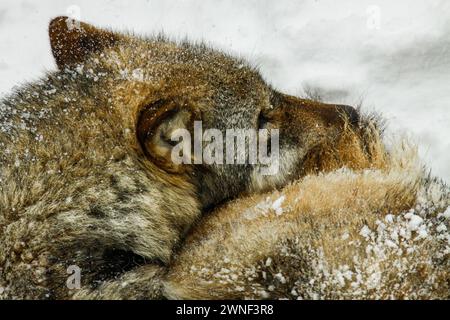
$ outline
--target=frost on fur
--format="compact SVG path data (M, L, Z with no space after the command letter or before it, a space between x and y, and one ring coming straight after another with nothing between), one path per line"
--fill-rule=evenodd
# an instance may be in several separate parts
M168 275L165 285L166 295L172 298L329 299L448 299L450 295L449 281L450 259L450 235L449 230L450 190L444 183L426 175L417 157L415 148L405 142L392 146L385 168L355 171L344 169L325 174L310 175L278 192L238 200L214 213L192 233Z

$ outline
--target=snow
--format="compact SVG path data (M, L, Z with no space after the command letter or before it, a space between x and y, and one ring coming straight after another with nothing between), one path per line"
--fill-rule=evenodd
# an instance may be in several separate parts
M276 216L280 216L283 212L282 204L286 198L283 194L275 200L272 200L271 197L268 197L264 200L258 203L254 207L245 210L244 215L246 219L251 220L259 217L268 215L270 213L275 213Z
M47 24L51 18L60 15L68 15L99 25L121 30L132 30L139 34L153 34L162 30L168 35L180 39L186 36L193 40L203 40L229 52L246 57L259 67L264 77L281 91L298 95L306 90L317 92L327 101L351 104L358 104L361 100L365 109L381 111L388 119L389 132L399 134L406 132L418 142L420 154L436 174L450 182L450 112L450 91L448 87L450 80L450 2L445 0L349 0L343 1L321 0L282 0L278 1L264 0L244 1L240 0L218 1L184 0L139 0L131 1L109 0L64 0L60 1L2 0L0 4L0 95L7 94L15 85L41 77L45 70L55 69L47 38ZM139 79L143 74L135 70L134 75Z
M443 215L446 219L450 219L450 205L443 214Z
M360 232L360 235L364 237L364 238L368 238L370 236L371 232L371 231L368 226L363 226L363 227Z
M286 278L280 273L278 273L274 275L274 278L278 280L280 283L285 284L286 282Z
M421 224L422 224L424 220L419 216L412 213L409 213L404 216L409 220L408 225L409 230L414 231L418 230Z
M272 203L272 208L275 212L277 215L281 215L283 212L283 208L281 206L285 199L285 196L281 196L281 197L274 201L273 205Z

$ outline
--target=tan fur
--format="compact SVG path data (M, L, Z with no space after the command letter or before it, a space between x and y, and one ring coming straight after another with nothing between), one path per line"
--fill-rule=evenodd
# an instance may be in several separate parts
M398 146L383 170L343 171L309 176L278 191L237 200L217 210L203 220L191 233L181 251L174 260L164 284L164 292L167 297L179 299L259 299L263 298L314 299L448 299L450 295L450 253L449 218L444 218L441 213L450 205L450 189L437 181L428 181L424 175L414 150L406 146ZM427 237L422 238L418 230L412 232L408 227L407 211L423 218L428 232ZM282 196L286 199L282 202L283 212L279 216L270 206ZM364 227L372 232L368 235L363 234Z

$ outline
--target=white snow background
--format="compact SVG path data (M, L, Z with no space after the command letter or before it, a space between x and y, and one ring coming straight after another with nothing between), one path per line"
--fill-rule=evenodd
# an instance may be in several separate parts
M13 86L36 79L46 71L56 69L51 55L47 32L48 21L55 16L67 15L101 26L147 34L163 31L171 37L205 41L216 47L247 58L259 66L264 77L278 89L297 96L309 87L318 87L326 101L353 104L363 101L364 110L379 110L387 119L390 133L410 135L420 146L420 153L435 174L450 182L450 28L450 0L398 0L392 1L340 0L275 0L215 0L136 0L132 1L110 0L59 0L0 0L0 96L8 93Z

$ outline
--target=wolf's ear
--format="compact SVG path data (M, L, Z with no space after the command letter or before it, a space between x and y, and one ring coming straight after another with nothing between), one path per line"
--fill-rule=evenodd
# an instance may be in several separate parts
M140 112L137 123L137 136L140 144L146 156L159 167L171 173L184 173L192 162L191 139L194 121L198 115L190 108L185 105L182 106L176 102L160 100L147 106Z
M83 62L90 53L100 51L104 48L113 45L119 39L118 35L108 31L98 29L88 24L77 21L70 18L61 16L53 19L49 25L49 34L52 52L55 58L58 68L62 69L70 65Z

